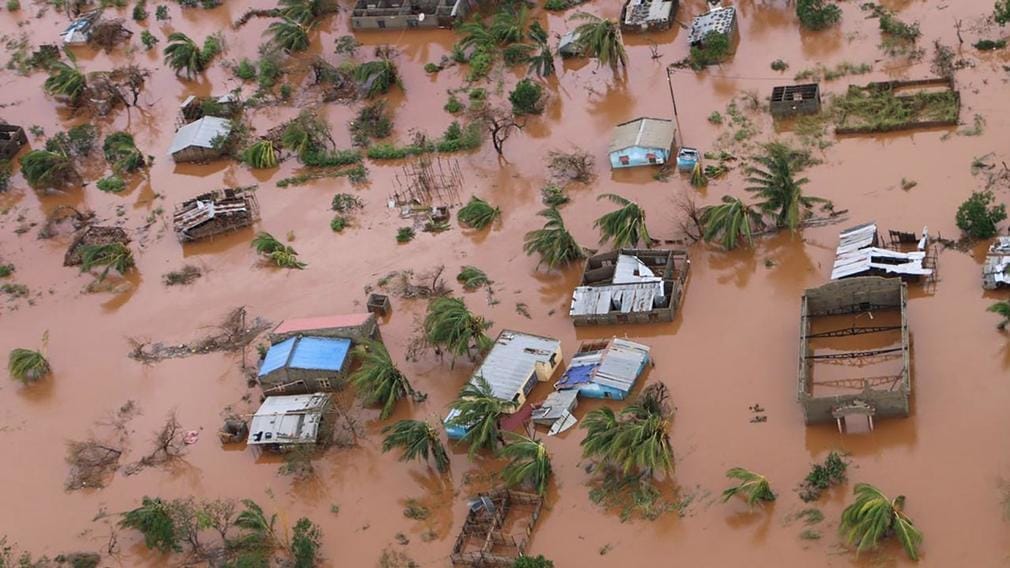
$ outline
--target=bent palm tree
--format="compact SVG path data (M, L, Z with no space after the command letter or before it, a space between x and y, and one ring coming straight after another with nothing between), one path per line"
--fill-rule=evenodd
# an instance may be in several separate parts
M495 397L491 387L483 376L477 376L474 380L466 384L460 392L458 399L451 404L450 408L458 413L449 421L450 425L468 429L462 440L469 442L469 454L471 458L481 449L493 450L501 439L498 421L502 415L512 412L515 408L515 403Z
M914 526L910 518L902 512L906 497L899 496L893 500L889 499L874 486L864 483L858 483L854 489L856 500L843 511L839 531L845 541L856 548L857 553L875 548L881 540L892 535L896 536L911 560L918 560L918 549L924 539L921 531Z
M415 392L405 375L396 367L384 345L373 340L354 346L353 355L362 365L350 376L350 380L357 390L359 396L366 405L380 403L382 407L380 418L385 419L391 415L397 402L408 395L415 396Z
M241 159L250 166L255 169L269 169L277 166L278 161L275 149L273 143L269 140L261 139L244 150L241 155Z
M752 243L753 225L760 224L760 214L737 198L730 196L724 196L720 205L709 206L702 209L700 215L702 227L702 237L707 243L717 239L725 249L732 250L743 240L749 247Z
M122 243L117 243L84 245L81 249L81 271L86 272L97 266L104 266L105 268L99 276L99 280L104 279L111 270L116 270L121 276L135 265L131 250Z
M523 249L528 256L537 253L541 256L538 266L546 264L548 270L556 267L585 257L584 249L578 244L566 228L560 213L557 209L552 207L539 212L538 215L545 217L547 221L542 229L527 232L524 238Z
M354 72L354 78L358 81L365 96L369 98L385 93L394 85L400 83L397 67L391 60L384 58L378 60L366 62L358 66Z
M475 196L472 196L469 202L458 211L457 217L460 222L470 228L477 229L482 229L490 225L493 221L501 216L501 209L498 207L493 207L486 201Z
M79 180L79 176L70 158L61 152L54 152L46 150L32 150L20 159L22 173L29 184L34 188L58 188L74 180Z
M1010 324L1010 302L1006 301L1000 301L988 306L987 311L997 314L1003 319L997 324L998 329L1005 330L1008 324Z
M288 53L306 50L309 46L310 42L308 35L307 28L298 22L290 19L285 18L270 24L265 32L271 36L271 42L279 48Z
M747 190L754 192L762 200L757 204L761 210L774 216L777 227L787 228L794 231L810 213L810 209L817 203L828 204L829 200L804 195L801 187L810 181L806 178L795 179L796 173L802 168L804 156L781 143L771 143L765 146L765 153L753 159L759 165L748 167L746 181L752 184Z
M528 72L534 72L540 77L546 77L554 75L555 69L554 54L549 44L547 32L542 27L539 22L535 22L530 26L529 37L534 43L538 51L534 55L530 56L528 63Z
M45 81L43 86L46 93L55 96L66 96L71 105L77 106L86 89L87 85L85 74L77 67L76 60L72 59L70 64L60 61L54 61L50 66L49 71L50 75Z
M612 239L614 248L634 247L640 242L644 242L646 246L651 246L651 239L645 221L646 216L645 212L637 203L615 194L601 194L598 199L607 199L619 205L619 209L603 215L594 222L594 226L600 229L601 235L600 244Z
M402 420L385 427L382 431L386 436L383 442L382 451L387 452L395 448L401 448L400 461L420 460L425 461L432 458L438 471L444 474L448 469L450 460L435 428L426 422L415 420Z
M106 159L117 173L126 173L135 171L147 165L145 157L136 146L133 136L127 132L119 131L108 135L103 144L103 153Z
M505 434L508 442L500 452L500 456L510 461L503 469L500 474L504 482L511 487L526 483L535 488L538 494L543 495L546 491L548 481L552 471L550 457L542 441L509 432Z
M584 12L578 12L569 19L583 21L575 30L576 42L587 56L596 58L599 65L608 65L615 69L619 66L627 67L628 58L625 50L619 25L616 21L604 19L592 14Z
M266 232L259 232L254 237L250 245L260 254L267 255L284 248L283 244L271 234Z
M40 379L51 372L51 366L42 351L38 351L22 348L15 348L9 353L8 370L12 378L26 384L34 382ZM43 352L47 343L48 333L43 335Z
M461 25L459 29L460 33L464 34L458 43L459 47L465 49L471 47L478 51L486 51L492 49L496 43L496 39L488 27L478 20L474 20Z
M607 408L596 409L587 414L580 426L588 431L582 443L584 457L591 458L620 467L625 476L634 470L643 475L650 475L658 469L668 473L673 467L673 452L668 432L672 412L667 403L668 392L664 384L658 383L648 386L637 399L618 414Z
M204 70L208 62L200 48L192 39L182 32L174 32L167 37L168 43L163 51L165 63L177 73L184 71L186 76L190 78Z
M471 313L461 299L446 297L440 297L430 300L423 325L426 341L437 348L444 348L455 357L470 353L475 348L479 353L490 347L492 340L484 333L492 324L481 317Z
M529 9L524 3L518 11L511 9L500 10L495 13L489 30L490 34L498 44L509 44L521 42L526 33L526 29L529 18Z
M165 553L182 551L178 541L177 531L179 530L171 513L170 503L164 501L160 498L150 498L144 495L141 506L130 511L123 513L119 525L123 528L130 528L140 531L144 536L145 545L149 549L156 549Z
M763 476L739 467L733 467L726 472L727 478L739 480L739 484L722 491L722 501L726 502L733 497L739 495L743 497L747 504L751 507L762 502L774 501L776 497L770 488L768 480Z
M291 20L298 23L307 28L312 27L325 15L336 10L336 3L328 0L280 0L278 10L282 18Z

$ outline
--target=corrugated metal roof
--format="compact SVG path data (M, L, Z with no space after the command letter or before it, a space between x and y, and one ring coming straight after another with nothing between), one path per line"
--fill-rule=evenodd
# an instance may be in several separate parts
M578 391L573 390L557 391L551 392L543 402L540 407L532 410L531 418L535 421L548 422L552 422L560 418L566 413L574 409L577 404Z
M692 23L689 34L689 43L694 44L700 42L710 33L714 33L727 34L731 32L735 24L736 12L734 7L728 6L713 9L706 13L695 17Z
M657 303L662 303L664 296L662 280L658 281L633 284L616 284L601 286L579 286L574 290L570 312L570 316L592 315L603 315L615 310L622 313L645 312L653 310Z
M307 395L281 396L268 397L253 417L250 424L250 434L247 442L251 445L272 444L315 443L323 413L330 400L329 395L316 393Z
M556 384L557 389L571 389L587 383L594 383L628 393L642 372L646 363L649 359L650 348L646 345L620 338L613 338L603 349L581 353L573 357L566 372Z
M1010 285L1010 237L998 237L996 241L990 247L983 266L983 289L995 289L1004 286Z
M274 334L283 334L335 328L354 327L360 326L364 324L373 316L369 313L351 314L288 319L281 322L273 331Z
M177 131L171 145L169 153L174 154L179 151L190 147L213 148L212 142L216 137L229 135L232 127L230 121L221 117L206 116L200 119L185 125Z
M268 351L260 368L258 376L262 377L282 367L310 370L338 371L342 369L349 352L351 344L350 340L344 338L304 337L298 336L289 338L272 346Z
M549 363L551 356L560 351L560 340L526 334L505 329L499 335L493 347L472 377L470 382L475 382L477 377L482 376L489 384L495 397L505 400L512 400L521 390L535 370L537 363Z
M609 153L633 147L671 149L673 145L675 130L672 120L643 117L617 125L615 128L609 148Z
M923 229L923 238L920 245L920 250L907 252L897 251L878 247L878 235L877 224L870 222L841 231L831 276L832 280L853 276L872 271L879 271L886 274L914 276L930 276L934 270L922 266L927 254L921 249L927 242L928 228Z

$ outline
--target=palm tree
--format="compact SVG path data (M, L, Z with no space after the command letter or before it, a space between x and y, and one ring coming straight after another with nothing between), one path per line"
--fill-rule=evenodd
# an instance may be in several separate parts
M120 131L109 134L103 143L103 154L114 170L119 173L128 173L147 166L146 159L136 146L133 136L126 132Z
M380 418L384 420L390 416L398 400L408 395L417 396L405 375L395 366L388 351L382 343L375 341L369 341L358 345L353 350L353 356L361 363L359 368L350 376L350 380L357 390L360 397L366 405L381 403L382 407Z
M458 398L449 407L458 413L449 421L450 425L469 429L462 439L469 443L469 454L471 458L482 448L493 450L501 439L498 421L501 416L515 410L516 403L498 398L494 396L492 388L483 376L477 376L461 390Z
M781 143L771 143L765 146L765 154L753 158L757 165L748 168L746 181L752 184L747 190L755 192L761 200L757 205L761 210L774 216L776 221L776 226L796 230L815 203L830 203L823 198L804 196L801 187L810 181L806 178L795 179L795 175L803 167L804 155Z
M584 457L593 458L620 467L625 476L635 470L640 475L650 475L658 469L668 473L673 467L673 452L668 432L672 411L667 404L668 392L663 383L656 383L646 388L636 401L624 408L619 415L606 407L593 410L582 420L582 427L588 431L582 443Z
M246 163L255 169L267 169L276 167L278 163L276 152L272 140L261 139L254 143L243 151L241 157L242 161Z
M307 28L298 22L290 19L285 18L269 25L265 33L270 34L272 43L284 51L289 53L306 50L309 46L310 42L307 31Z
M627 67L628 58L623 43L619 24L615 21L604 19L592 14L584 12L580 12L573 15L570 19L584 21L574 31L579 46L586 55L597 59L599 65L608 65L615 69L619 66Z
M534 72L540 77L546 77L554 75L555 69L554 54L549 44L547 32L542 27L539 22L535 22L530 26L529 37L534 43L538 50L535 55L530 56L528 63L529 63L528 72Z
M474 266L467 265L462 267L456 279L462 284L464 289L468 291L474 290L483 286L490 286L492 283L484 271Z
M851 546L856 547L857 553L875 548L881 539L892 535L896 536L911 560L918 560L918 549L923 539L922 532L914 526L910 518L902 512L906 498L900 495L892 501L874 486L864 483L858 483L854 488L855 501L843 511L839 531L844 540Z
M208 62L200 48L194 41L185 34L180 32L174 32L167 37L168 43L164 49L165 63L177 73L184 71L187 77L191 78L205 69Z
M720 205L709 206L702 209L700 213L700 218L702 226L702 237L707 243L717 239L726 250L733 250L743 239L749 247L752 243L753 225L761 224L760 214L737 198L730 196L724 196Z
M336 10L336 4L327 0L280 0L278 9L280 16L298 23L307 28L314 26L322 16Z
M73 163L67 155L61 152L54 152L46 150L32 150L20 159L22 173L29 184L34 188L59 188L71 181L79 178Z
M473 195L469 202L458 211L457 217L460 222L468 227L475 229L482 229L488 226L496 219L500 217L501 213L501 208L491 206L488 202Z
M366 97L370 98L386 92L395 84L401 84L396 66L390 59L384 58L363 63L354 70L354 77L361 85Z
M646 212L636 203L616 194L601 194L598 199L607 199L621 206L619 209L603 215L594 222L594 227L600 228L601 234L601 245L609 240L613 240L613 246L618 249L636 245L640 242L644 242L646 246L651 246L651 239L645 223Z
M471 313L461 299L449 297L437 297L429 302L426 316L423 325L426 341L437 348L444 348L455 357L470 353L474 349L481 352L490 347L493 341L484 332L493 324L481 317Z
M998 329L1005 330L1008 324L1010 324L1010 302L1006 301L1001 301L990 305L987 311L997 314L1003 319L997 324Z
M548 219L542 229L527 232L524 238L523 250L529 255L539 253L541 258L538 266L546 264L548 269L552 269L556 267L585 257L585 251L575 240L566 228L560 213L556 208L552 207L541 211L537 214Z
M164 501L160 498L151 498L144 496L140 507L127 512L123 513L119 525L123 528L130 528L140 531L144 536L146 548L155 549L166 553L181 551L179 536L181 527L177 527L171 512L170 503Z
M492 49L497 41L488 27L478 20L474 20L460 25L459 32L465 35L458 42L459 47L464 49L472 46L476 51L486 51Z
M542 441L510 432L506 432L507 443L500 452L500 456L509 460L508 464L504 467L500 474L504 482L510 487L526 483L534 487L539 495L545 495L548 481L552 471L550 457Z
M750 507L760 503L774 501L776 497L770 488L768 480L763 476L739 467L733 467L726 472L726 476L731 479L735 479L741 481L738 485L725 489L722 494L722 501L726 502L736 495L741 495Z
M43 352L48 340L48 331L43 336L43 345L42 352L23 348L15 348L9 353L8 370L12 378L26 384L37 381L51 372L51 367Z
M529 18L529 9L524 3L517 12L515 9L506 9L497 11L493 18L489 31L491 35L498 44L510 44L520 42L526 34L526 29Z
M80 101L87 87L85 74L78 67L75 59L71 58L69 64L62 61L55 61L50 64L49 71L49 76L45 81L43 86L46 93L55 96L66 96L72 106L76 106Z
M387 452L397 447L402 450L400 461L420 460L427 461L430 457L434 460L437 470L441 473L448 471L450 460L436 429L426 422L417 420L402 420L385 427L382 431L386 436L383 442L382 451Z
M255 548L272 546L276 538L275 526L277 515L273 514L268 518L261 507L249 498L241 501L246 508L237 515L233 524L239 528L245 530L247 534L240 536L237 544L244 548L248 547Z
M135 265L134 259L131 251L124 243L116 242L115 243L86 245L81 248L81 256L82 260L81 271L86 272L97 266L105 266L98 280L104 279L111 270L116 270L121 276Z
M250 245L255 249L257 253L264 255L268 255L275 251L283 249L284 245L270 233L266 232L259 232L254 237Z

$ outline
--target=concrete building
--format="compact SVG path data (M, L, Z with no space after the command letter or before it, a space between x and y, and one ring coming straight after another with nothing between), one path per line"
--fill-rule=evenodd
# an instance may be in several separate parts
M630 392L650 361L650 348L645 345L616 337L608 340L587 342L582 344L570 362L560 380L554 385L560 391L572 390L585 397L624 400Z
M175 162L192 162L209 161L224 155L222 140L231 133L232 125L228 119L217 117L205 116L178 129L172 142L169 152Z
M678 6L678 0L627 0L622 10L620 19L622 31L631 32L641 32L655 30L666 30L672 26Z
M477 0L357 0L351 14L351 30L414 29L451 28L458 22L464 20L469 13L477 8Z
M609 148L610 166L615 169L639 166L661 165L669 162L674 142L675 130L672 120L643 117L620 124L615 128Z
M590 325L671 321L681 301L690 267L687 251L663 249L621 249L616 251L595 255L587 259L581 285L574 289L570 313L575 326Z
M298 335L284 340L271 346L260 365L258 379L265 394L294 393L309 393L334 390L345 377L352 359L350 352L353 343L349 339Z
M1010 237L997 237L996 241L989 247L985 261L983 265L983 288L987 290L993 290L998 288L1010 286Z
M314 394L287 396L273 396L266 398L251 420L247 444L273 450L281 450L300 445L317 443L323 427L326 412L330 406L331 400L328 394Z
M711 34L726 35L731 43L737 39L738 34L736 12L735 7L729 6L727 7L717 7L704 14L698 16L693 19L688 35L689 43L692 47L704 48L704 39Z
M819 84L815 83L773 87L770 103L770 111L773 117L781 119L799 115L820 113L821 107L821 100L819 88Z

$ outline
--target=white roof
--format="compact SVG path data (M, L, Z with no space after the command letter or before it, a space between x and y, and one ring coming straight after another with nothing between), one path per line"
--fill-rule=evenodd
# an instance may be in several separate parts
M232 127L228 119L210 116L206 116L200 119L185 125L177 131L171 145L169 153L172 154L189 147L213 148L212 142L216 137L229 135Z
M928 241L928 228L923 228L923 235L918 244L918 251L904 252L878 247L878 236L876 224L871 222L847 229L841 233L831 276L832 280L863 274L871 271L900 276L929 276L933 274L933 269L924 267L923 263L926 257L925 248Z
M619 254L611 284L600 286L580 286L574 289L570 315L604 315L615 309L625 313L649 311L653 309L657 298L661 301L664 297L662 276L656 276L652 270L638 258L632 255Z
M983 265L983 289L995 289L1004 286L1010 285L1010 237L999 237L989 248L987 256Z
M504 329L499 335L493 347L473 376L471 383L481 376L490 384L494 397L505 400L512 400L521 390L535 370L538 363L549 363L552 356L558 353L561 343L556 339L537 336Z
M316 443L322 415L330 400L329 394L313 394L286 396L271 396L266 399L251 420L249 437L247 441L249 445Z
M615 337L602 350L581 353L573 357L569 365L569 369L585 365L596 365L590 376L590 382L628 392L632 388L649 357L650 348L643 344L620 338Z

